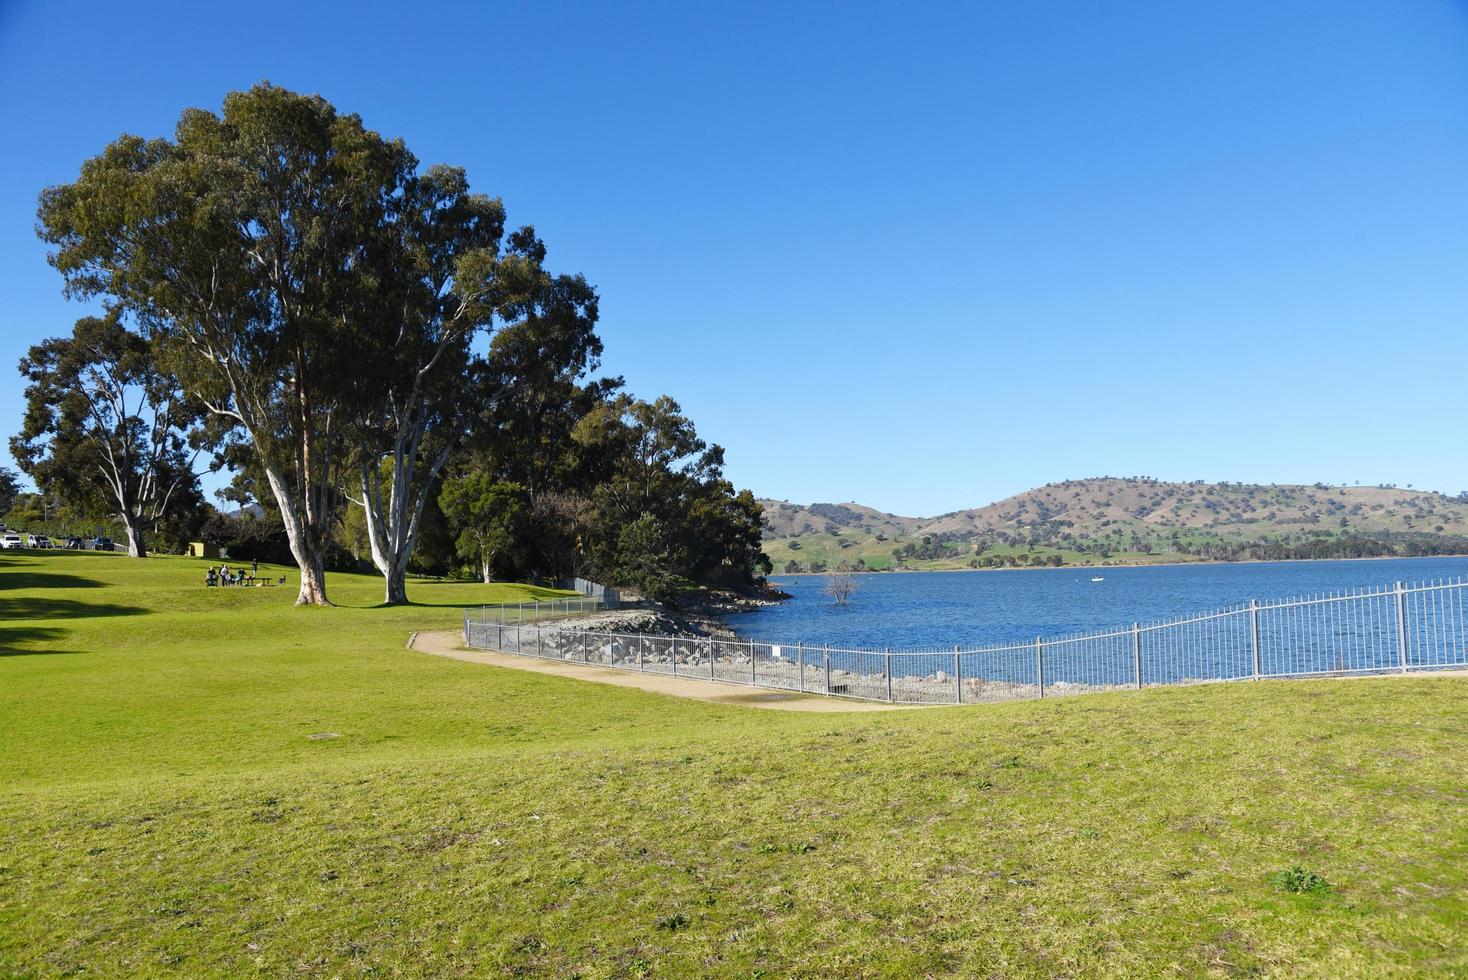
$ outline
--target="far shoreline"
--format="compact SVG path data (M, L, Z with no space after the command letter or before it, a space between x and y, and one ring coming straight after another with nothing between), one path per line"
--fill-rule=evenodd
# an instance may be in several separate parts
M1351 557L1271 559L1242 559L1238 560L1202 559L1191 561L1143 562L1124 562L1102 565L1065 564L1057 566L1035 565L976 568L968 567L936 568L847 569L844 573L855 575L918 574L964 572L986 573L1016 571L1034 571L1095 570L1127 568L1178 567L1205 565L1236 565L1335 562L1355 562L1468 558L1468 552L1448 554L1409 556L1390 555ZM835 569L819 572L780 572L767 575L766 580L787 577L822 577L837 573Z

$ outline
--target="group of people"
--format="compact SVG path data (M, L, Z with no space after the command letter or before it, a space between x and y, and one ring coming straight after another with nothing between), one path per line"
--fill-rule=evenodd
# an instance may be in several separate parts
M233 569L227 564L216 567L210 567L206 574L206 586L247 586L254 585L258 571L258 561L253 561L249 570L242 567Z

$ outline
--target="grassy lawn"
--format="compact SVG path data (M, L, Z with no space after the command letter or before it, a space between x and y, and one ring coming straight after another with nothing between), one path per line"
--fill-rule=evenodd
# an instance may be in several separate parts
M786 976L1280 974L1332 977L1468 973L1468 680L1448 678L1266 683L1096 695L1066 700L872 714L797 714L735 708L425 656L403 649L409 630L455 626L461 605L530 595L522 586L410 584L415 607L379 610L376 579L332 575L335 609L294 610L294 590L204 590L201 560L0 553L0 975L373 975Z

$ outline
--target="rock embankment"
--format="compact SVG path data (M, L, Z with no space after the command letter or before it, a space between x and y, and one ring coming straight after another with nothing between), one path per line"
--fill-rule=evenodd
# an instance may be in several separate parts
M684 637L705 637L729 634L728 629L721 624L700 622L659 608L629 608L602 612L543 624L548 629L624 634L639 634ZM714 629L723 630L716 633Z
M790 598L788 594L772 587L759 592L746 593L729 590L705 590L690 597L676 610L654 604L629 592L623 591L624 601L643 603L635 607L576 617L572 626L569 620L562 628L608 633L642 634L684 638L701 637L731 639L737 636L725 620L726 616L770 606Z

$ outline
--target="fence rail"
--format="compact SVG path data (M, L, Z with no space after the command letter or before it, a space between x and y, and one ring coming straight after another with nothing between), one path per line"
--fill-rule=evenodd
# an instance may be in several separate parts
M600 612L615 607L598 597L575 597L542 601L494 604L481 606L478 613L479 625L532 623ZM466 639L471 621L471 611L465 610Z
M552 616L527 607L595 605L595 599L520 605L518 613L491 617L488 610L516 611L516 606L485 607L477 622L465 611L465 640L469 646L512 654L786 690L901 703L981 703L1154 686L1256 679L1419 671L1468 667L1468 580L1453 580L1243 604L1168 621L1026 642L944 650L880 650L742 640L596 632L538 625L540 621L588 611L565 607Z

